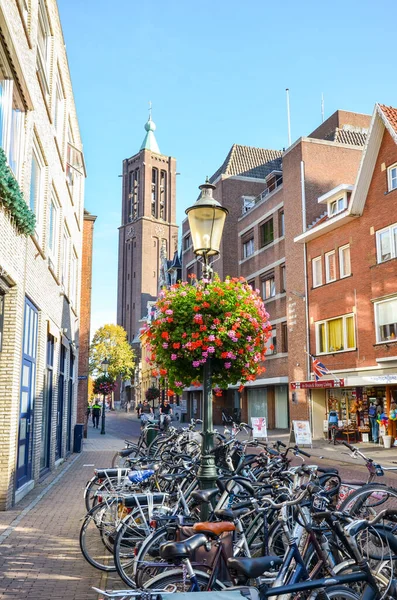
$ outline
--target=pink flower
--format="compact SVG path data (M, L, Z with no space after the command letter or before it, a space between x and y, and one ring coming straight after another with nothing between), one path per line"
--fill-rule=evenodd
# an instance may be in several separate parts
M170 315L174 314L173 313L173 310L169 309L168 308L165 312L165 314Z
M212 334L208 336L208 341L214 341L215 339L215 335Z
M171 360L177 360L178 356L177 358L177 354L171 354Z
M193 361L192 364L193 367L196 368L200 366L200 361Z
M208 356L208 352L202 352L202 356L205 358L209 357Z
M208 347L208 353L213 353L215 352L215 348L213 346L209 346L211 347Z
M231 364L230 362L226 362L225 364L224 362L224 366L226 369L230 369L231 368Z
M183 291L181 292L180 293L181 296L186 296L187 294L187 292Z
M162 346L165 350L166 349L168 348L168 343L163 343Z

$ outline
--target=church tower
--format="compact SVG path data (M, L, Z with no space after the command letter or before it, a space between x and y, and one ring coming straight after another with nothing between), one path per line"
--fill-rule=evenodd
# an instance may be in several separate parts
M154 134L156 127L152 120L150 111L149 119L145 125L146 134L138 153L123 161L122 216L121 226L119 231L118 293L117 322L126 329L129 342L137 342L142 318L147 315L148 303L157 299L162 257L166 254L168 258L172 258L177 247L178 235L178 228L176 224L176 160L169 156L162 155Z

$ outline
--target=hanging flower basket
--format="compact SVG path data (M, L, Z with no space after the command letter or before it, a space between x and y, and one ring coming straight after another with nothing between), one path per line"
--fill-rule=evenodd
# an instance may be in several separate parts
M145 393L145 397L149 402L158 399L160 396L160 390L156 387L151 387L147 389Z
M94 394L108 395L112 393L116 388L116 384L115 380L108 375L100 375L94 382L94 386L93 388Z
M149 348L149 356L147 360L154 368L152 374L167 380L170 389L178 393L185 387L201 384L204 364L211 362L212 381L217 391L228 386L253 380L266 369L260 364L264 361L267 349L273 350L273 346L265 347L271 335L271 327L268 314L258 291L253 291L244 279L228 278L223 282L216 276L213 282L202 280L193 285L183 282L161 291L159 299L156 304L157 314L153 322L147 327L146 332Z

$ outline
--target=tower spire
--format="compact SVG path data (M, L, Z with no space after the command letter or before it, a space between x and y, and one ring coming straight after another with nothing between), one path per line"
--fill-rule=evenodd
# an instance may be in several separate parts
M145 125L146 134L142 144L140 150L146 149L156 153L161 154L160 150L155 137L154 132L156 130L156 126L152 118L152 103L153 102L149 101L149 116L148 120Z

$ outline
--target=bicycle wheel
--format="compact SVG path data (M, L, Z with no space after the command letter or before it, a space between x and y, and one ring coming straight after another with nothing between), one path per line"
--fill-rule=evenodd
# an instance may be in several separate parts
M390 509L397 510L397 489L377 484L368 484L350 493L341 504L338 510L348 512L351 517L358 518L365 518L374 516L384 509Z
M122 515L119 503L114 501L109 504L104 502L96 505L86 516L80 531L79 541L81 550L84 557L91 565L100 570L107 571L116 571L113 556L113 547L117 525Z
M145 583L144 589L154 589L173 592L189 592L190 582L187 577L184 584L184 571L180 568L175 568L168 572L159 574ZM218 591L226 588L219 580L215 581L210 590L208 590L208 586L210 578L208 574L201 572L195 572L200 590L201 591Z
M319 596L321 597L325 597L329 600L361 600L361 595L348 588L344 586L335 586L330 588L326 589L325 596ZM318 591L315 596L311 596L314 598L318 598L320 593L322 592Z

